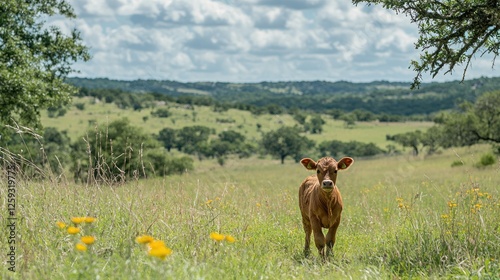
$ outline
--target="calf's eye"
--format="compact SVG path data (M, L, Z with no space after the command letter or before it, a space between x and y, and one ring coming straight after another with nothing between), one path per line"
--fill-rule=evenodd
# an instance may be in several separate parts
M320 170L317 170L317 174L320 174Z

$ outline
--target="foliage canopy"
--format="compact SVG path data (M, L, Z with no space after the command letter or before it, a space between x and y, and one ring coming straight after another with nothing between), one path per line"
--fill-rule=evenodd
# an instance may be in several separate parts
M60 28L46 25L46 18L57 15L69 18L75 17L72 7L65 0L41 0L25 1L3 0L0 9L0 122L10 124L14 121L26 126L40 126L40 109L54 107L69 103L70 95L74 92L74 88L64 82L64 78L73 71L70 64L79 60L87 61L91 58L86 47L82 44L79 32L75 29L68 34L64 34Z
M482 142L500 144L500 91L493 91L495 92L486 93L479 97L477 101L473 104L467 102L462 105L462 112L454 112L444 116L442 127L444 135L448 135L444 144L445 147L454 146L464 146L471 145Z
M280 158L282 164L284 163L284 159L288 156L291 156L298 161L303 155L309 148L314 147L314 141L310 140L306 137L300 135L298 129L295 127L291 127L283 126L276 130L264 133L262 137L261 144L265 152L272 155Z
M413 148L414 154L418 155L420 148L429 147L429 153L435 152L438 147L446 148L464 146L470 146L481 143L489 143L497 147L500 142L500 91L492 91L479 96L475 103L465 102L460 105L460 110L442 114L435 118L436 126L432 127L425 132L418 131L404 133L391 136L387 134L387 139L398 143L405 147L409 147Z
M444 70L444 74L451 73L459 65L464 65L462 80L464 79L472 59L476 55L493 54L493 66L500 49L500 2L496 0L423 0L411 1L389 0L353 0L354 5L363 2L371 4L382 4L384 8L390 9L408 16L417 24L420 36L414 47L421 51L420 61L411 61L411 68L417 72L411 88L419 87L423 72L428 72L434 77Z

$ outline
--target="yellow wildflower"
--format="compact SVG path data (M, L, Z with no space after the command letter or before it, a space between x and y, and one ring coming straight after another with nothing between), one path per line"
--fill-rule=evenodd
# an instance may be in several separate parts
M225 236L221 234L215 232L211 232L213 233L210 233L210 238L214 240L219 242L220 241L224 240L225 238Z
M152 240L147 244L148 246L148 254L155 257L159 258L163 260L172 253L172 250L166 246L164 242L160 240ZM145 236L144 240L149 240L148 236Z
M471 206L471 211L472 213L476 213L478 211L482 208L482 204L480 203L475 204L472 208Z
M66 224L63 222L58 221L57 223L56 221L56 225L61 229L62 229L66 228Z
M90 245L94 243L95 241L95 237L91 236L85 236L81 237L81 242L82 242L87 245Z
M87 223L92 223L97 219L94 217L84 217L84 222Z
M71 220L74 224L79 224L84 222L85 218L86 217L72 217Z
M83 252L87 251L87 247L86 245L81 243L77 243L75 247L78 250Z
M443 219L448 219L449 217L449 215L447 214L442 214L441 217Z
M70 226L67 230L68 234L76 234L80 232L80 229L76 227Z
M136 237L136 242L140 244L144 244L152 242L155 239L151 236L147 235L144 235Z
M225 238L226 241L230 243L234 243L236 241L235 238L230 235L226 235Z
M163 241L159 240L154 240L148 243L149 250L158 249L156 248L166 247L165 243Z
M163 246L158 246L160 247L151 248L148 253L151 256L153 256L163 260L172 253L172 250L170 248Z
M448 207L451 208L457 207L457 203L456 203L452 201L448 201Z

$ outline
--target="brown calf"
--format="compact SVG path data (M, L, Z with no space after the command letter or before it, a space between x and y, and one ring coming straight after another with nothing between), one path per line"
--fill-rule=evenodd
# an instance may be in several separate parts
M305 243L304 252L306 256L310 253L310 240L311 232L313 232L315 244L321 256L326 257L330 252L334 245L336 232L340 222L343 205L342 198L336 183L337 175L337 171L347 169L353 164L354 160L349 157L344 157L338 162L334 159L330 157L324 157L316 162L308 157L301 160L301 164L305 166L308 170L316 170L317 175L311 175L304 180L299 189L299 204L302 216L303 227L305 232ZM321 228L328 228L328 232L325 238ZM327 245L325 253L325 244Z

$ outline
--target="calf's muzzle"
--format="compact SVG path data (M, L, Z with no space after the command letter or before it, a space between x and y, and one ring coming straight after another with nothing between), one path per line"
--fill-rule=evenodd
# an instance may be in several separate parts
M322 183L322 188L326 190L332 190L334 186L333 181L331 180L323 180Z

